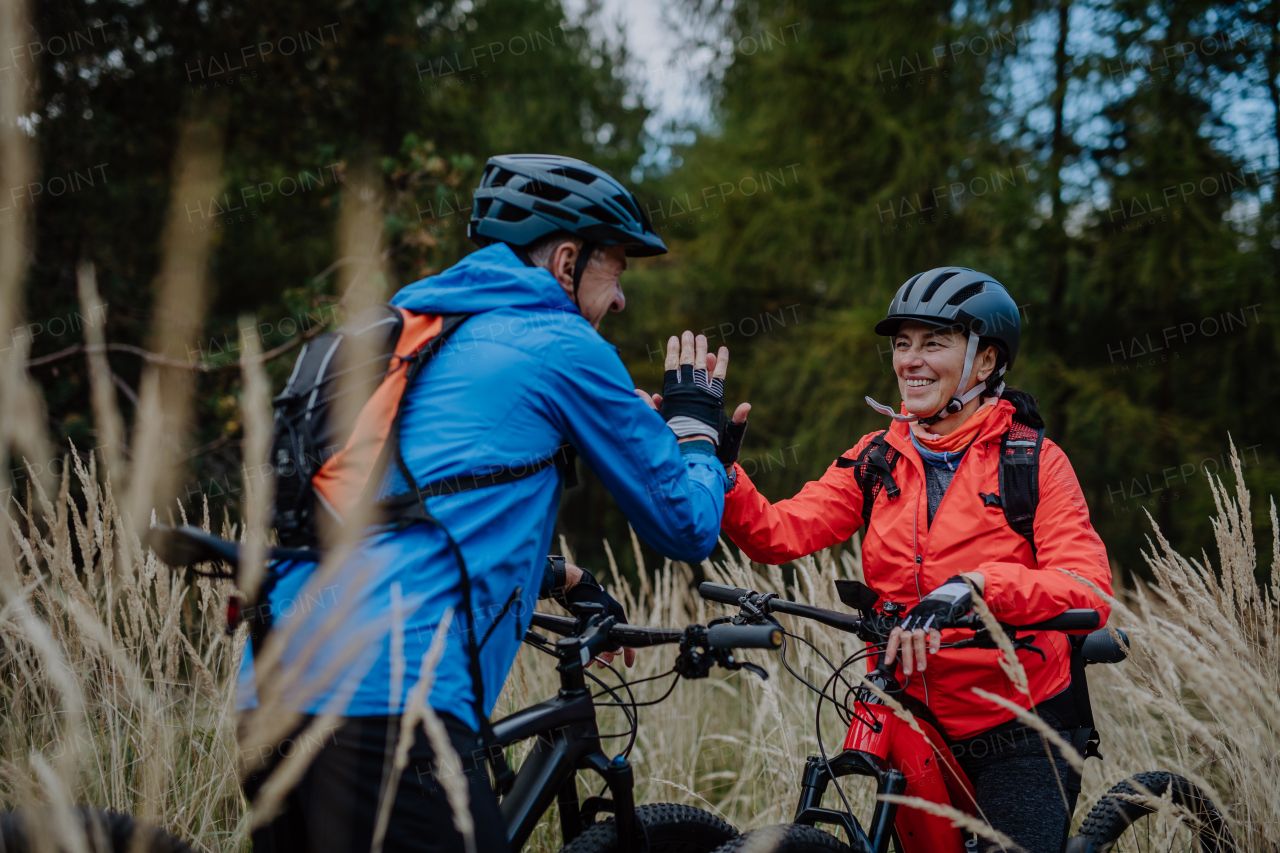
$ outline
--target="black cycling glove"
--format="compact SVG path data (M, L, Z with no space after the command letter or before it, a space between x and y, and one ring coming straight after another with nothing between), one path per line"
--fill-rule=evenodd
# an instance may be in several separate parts
M726 420L717 449L717 458L727 468L737 462L747 427L747 422L736 423L731 420Z
M623 606L605 591L590 572L583 570L583 576L571 589L556 596L558 602L567 609L574 603L597 603L604 607L604 616L614 616L616 624L628 624ZM617 651L621 646L612 643L602 647L601 651Z
M568 605L574 603L598 603L604 606L604 616L614 616L618 624L628 624L622 605L609 595L589 571L582 569L582 577L567 593L562 587L554 592L552 597L560 604L568 609Z
M724 380L709 376L705 369L694 369L693 365L684 364L677 370L666 371L664 375L663 402L660 412L678 438L699 437L708 439L717 448L716 457L727 467L737 461L746 429L746 423L733 423L724 413Z
M939 629L949 626L951 621L968 613L972 610L973 599L970 585L961 576L957 575L949 578L939 587L924 597L903 619L901 625L906 631Z
M677 370L669 370L664 373L663 400L660 413L678 438L703 437L718 446L723 423L726 419L723 408L723 380L709 378L706 369L696 370L692 365L682 363Z

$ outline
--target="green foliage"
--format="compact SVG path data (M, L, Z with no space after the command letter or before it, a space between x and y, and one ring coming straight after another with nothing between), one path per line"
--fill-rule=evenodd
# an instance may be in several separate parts
M167 355L229 367L200 374L198 411L182 442L194 448L187 497L209 492L218 503L238 493L240 423L222 413L239 392L237 321L245 313L256 315L268 350L338 323L334 233L341 192L349 169L368 160L380 166L388 202L384 233L392 289L446 267L471 249L464 228L480 166L492 154L544 149L586 158L626 176L642 151L642 127L648 113L628 92L625 52L600 43L587 28L569 23L558 0L279 2L264 4L228 0L194 3L71 0L38 6L36 28L41 34L78 33L77 49L42 65L37 123L43 174L51 177L105 163L98 185L57 197L39 196L34 266L27 295L27 314L36 321L77 311L74 265L82 258L94 261L107 311L107 341L146 346L160 234L169 208L169 171L181 117L214 113L225 127L224 185L214 199L177 199L184 226L211 231L216 246L205 334L190 352ZM78 357L35 369L49 403L55 435L91 447L86 366ZM135 354L110 354L121 384L136 389L142 365ZM296 345L269 364L276 387L282 386L298 351ZM33 340L37 358L79 342L45 335ZM127 394L120 395L127 417L133 414Z
M1277 480L1266 422L1276 407L1276 330L1265 292L1276 283L1276 226L1257 174L1225 132L1225 111L1240 102L1217 91L1257 71L1263 53L1275 50L1275 27L1250 30L1239 7L1198 2L1067 7L1069 26L1089 28L1085 52L1053 57L1061 4L839 3L719 7L686 4L715 35L737 45L718 89L714 130L678 152L684 163L645 197L674 241L673 258L638 273L621 331L610 327L638 381L656 386L661 368L652 353L671 331L693 327L733 351L729 396L755 403L745 453L757 462L756 484L773 500L791 496L866 433L887 425L862 402L865 394L895 404L898 398L888 348L871 330L897 287L914 273L945 264L986 269L1009 287L1023 308L1024 346L1010 381L1038 396L1052 438L1068 451L1112 557L1127 570L1142 572L1143 510L1152 511L1175 543L1198 547L1212 536L1206 472L1224 471L1229 434L1239 448L1250 484L1264 492ZM713 193L702 211L670 216L671 199L701 199L703 190L793 164L797 180L751 196ZM793 306L799 322L753 334L741 321ZM794 40L749 54L748 36L794 32ZM1065 100L1063 131L1055 134L1052 118Z
M692 327L733 350L729 395L755 403L745 453L757 482L772 499L790 496L865 433L885 425L861 400L897 401L888 347L871 331L897 285L918 271L951 263L985 269L1006 284L1023 307L1024 346L1010 380L1038 397L1053 437L1074 461L1099 530L1120 565L1141 571L1142 509L1152 510L1177 547L1206 543L1211 500L1202 469L1221 469L1231 434L1252 488L1266 494L1277 480L1266 424L1277 407L1277 331L1268 297L1277 281L1275 178L1257 159L1280 139L1280 48L1276 4L1084 2L961 3L934 0L766 4L684 0L689 45L715 54L705 81L715 95L710 125L673 150L670 170L641 157L649 141L624 50L600 43L552 0L276 3L68 0L38 7L38 31L93 34L93 42L41 65L36 123L45 178L103 167L97 185L36 199L36 242L27 313L37 321L75 312L74 262L93 259L108 307L107 340L144 346L178 119L211 113L226 127L225 196L182 201L190 227L211 229L217 246L205 338L190 357L232 366L238 316L253 312L271 349L338 321L333 231L346 175L363 162L379 168L387 201L384 234L392 289L448 266L470 249L464 226L479 168L492 153L545 150L587 158L618 175L646 174L638 192L672 254L632 265L627 312L604 322L640 386L657 389L666 336ZM200 408L183 442L196 449L190 479L205 491L233 490L238 477L237 370L200 373ZM588 561L604 560L600 540L625 541L625 520L591 477L566 499L560 528ZM72 358L36 368L60 435L93 444L84 364ZM1228 119L1244 100L1272 107L1254 140L1243 143ZM137 356L112 353L122 386L137 386ZM77 342L45 333L33 341L36 357ZM293 361L293 348L270 364L278 387Z

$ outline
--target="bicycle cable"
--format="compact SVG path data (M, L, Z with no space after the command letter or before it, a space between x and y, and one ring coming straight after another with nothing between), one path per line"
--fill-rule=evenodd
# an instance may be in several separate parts
M854 653L854 656L847 660L839 668L829 659L826 656L816 645L802 636L788 632L784 630L785 636L792 636L809 646L836 675L840 677L840 681L843 682L846 688L846 697L850 691L855 690L855 686L852 684L840 674L843 670L853 660L863 659L867 656L865 653L865 649L861 652ZM843 711L848 714L852 714L848 707L846 702L842 702L835 699L834 692L828 698L836 707L838 713ZM785 648L784 650L784 665L793 676L800 678L785 662ZM842 712L841 717L847 724L851 724L852 719ZM805 682L811 689L815 689L812 685ZM831 683L829 679L828 684Z
M670 675L676 675L667 691L660 697L654 700L644 702L624 703L630 707L635 708L652 706L661 702L671 695L680 679L678 672L673 667L673 669L659 675L644 679L643 681L655 680ZM596 702L596 707L616 707L613 703ZM633 684L642 683L638 681Z
M815 714L815 733L822 761L832 782L835 786L847 815L852 816L853 812L841 785L832 768L824 747L821 731L821 708L823 699L826 698L825 693L820 693Z
M674 667L673 669L659 674L628 682L629 686L633 686L663 678L675 672ZM603 695L603 693L593 694L593 699ZM635 704L634 702L626 704Z
M598 734L599 739L609 739L621 737L629 734L629 742L620 755L627 758L635 743L638 733L639 724L638 719L638 712L635 708L635 698L630 685L612 665L603 661L599 661L617 677L620 685L626 692L630 699L631 710L624 704L614 689L608 686L603 680L589 672L585 673L594 681L606 689L608 693L619 705L630 725L629 732L615 734Z
M848 685L848 681L843 678L841 674L844 669L854 664L865 660L871 656L867 653L860 653L852 656L835 669L826 686L830 685L838 677ZM874 730L875 722L866 720L846 704L845 709L851 718L847 721L851 727L853 718L865 726ZM861 684L856 688L850 687L846 692L846 702L850 692L858 693L864 689ZM866 700L855 696L854 702L862 705L864 709L868 707Z
M842 703L832 697L826 697L824 691L815 686L792 668L787 659L786 654L788 645L786 639L788 637L795 636L784 630L784 640L780 650L780 659L785 669L794 677L812 691L823 697L828 698L838 709L842 707Z

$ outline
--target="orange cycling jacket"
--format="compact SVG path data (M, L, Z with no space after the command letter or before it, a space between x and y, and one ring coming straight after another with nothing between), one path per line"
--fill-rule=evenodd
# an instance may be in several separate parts
M1013 405L1001 400L962 459L929 525L924 464L911 441L906 423L893 423L885 439L903 455L892 472L902 494L891 500L881 488L862 544L865 582L886 601L912 606L954 574L978 570L985 578L984 600L998 620L1012 624L1028 624L1054 617L1071 608L1098 608L1104 625L1110 610L1106 602L1067 572L1083 577L1111 595L1111 573L1105 548L1090 522L1088 508L1069 460L1057 445L1045 438L1040 454L1039 499L1034 525L1035 549L1008 525L1002 509L983 500L980 493L997 494L1000 441L1012 422ZM1047 659L1024 649L1017 654L1027 674L1030 697L1020 692L1000 668L998 650L944 649L929 657L926 671L905 679L899 664L898 676L911 696L925 703L951 739L966 738L1014 718L1015 714L974 694L975 686L1026 707L1056 695L1070 684L1069 639L1060 632L1039 632L1035 641ZM796 497L770 504L738 465L736 486L727 494L722 529L749 558L775 566L847 540L861 526L863 495L852 468L838 468L834 461L819 480L807 483ZM844 456L853 460L874 435L866 435ZM950 629L943 632L944 642L962 639L966 632Z

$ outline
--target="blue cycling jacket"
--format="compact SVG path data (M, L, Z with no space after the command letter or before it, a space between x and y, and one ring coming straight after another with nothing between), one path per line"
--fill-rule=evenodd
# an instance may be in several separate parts
M524 265L505 244L496 244L470 255L441 274L407 285L391 302L416 313L472 313L407 391L400 438L403 457L419 484L547 458L567 441L609 490L640 537L669 558L694 562L708 558L717 540L727 480L722 465L710 454L683 453L661 417L640 400L617 352L584 319L549 272ZM304 712L365 716L400 713L443 616L451 607L455 613L428 703L476 728L457 565L440 529L421 523L401 531L373 535L364 540L331 583L318 586L315 564L285 564L269 599L277 630L288 638L284 661L302 675L286 692L292 706ZM534 610L561 493L560 473L553 465L515 482L427 499L429 512L448 528L463 553L470 574L478 637L489 636L481 652L486 715L491 713ZM239 707L256 705L251 656L247 649L240 679ZM514 594L517 598L504 616L495 619Z

